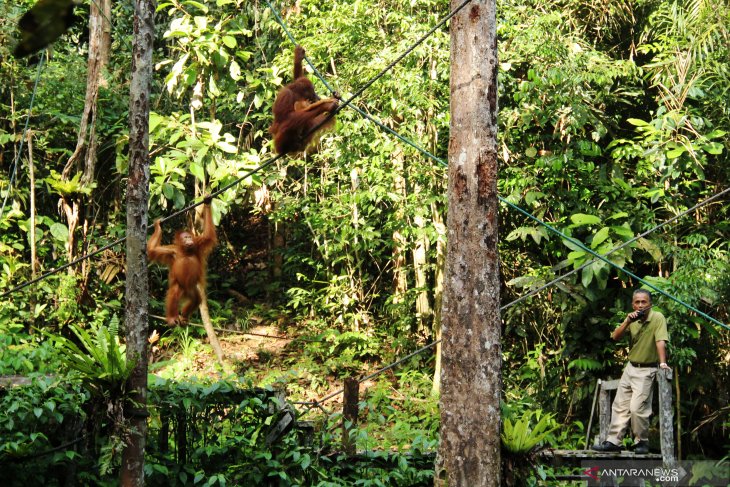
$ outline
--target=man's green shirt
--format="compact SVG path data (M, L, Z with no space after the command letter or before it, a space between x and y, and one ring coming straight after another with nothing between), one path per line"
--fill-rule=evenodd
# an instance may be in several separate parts
M645 322L637 321L630 323L629 328L632 340L632 346L629 355L629 360L637 363L656 363L659 359L656 344L657 341L669 341L665 317L658 311L651 310L647 319Z

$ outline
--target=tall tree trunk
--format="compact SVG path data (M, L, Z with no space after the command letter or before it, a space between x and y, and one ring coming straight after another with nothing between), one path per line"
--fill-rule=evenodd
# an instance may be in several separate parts
M97 159L95 125L97 117L97 106L99 87L104 83L103 71L109 59L110 39L110 28L109 21L111 14L111 0L99 0L90 3L89 34L89 49L86 92L84 109L80 122L76 148L63 169L62 177L67 180L71 178L74 170L78 170L80 160L84 160L83 174L81 183L86 185L94 181L94 172Z
M436 204L432 203L431 207L432 213L432 221L437 233L436 248L436 262L434 274L434 285L433 296L434 306L433 335L436 341L441 341L442 337L441 325L442 315L443 291L444 271L446 252L446 228L443 221L443 217ZM442 348L440 342L436 344L435 355L435 362L432 392L436 394L440 393L440 386L442 365L441 354Z
M97 159L97 148L98 144L95 129L97 114L97 106L99 88L103 81L103 70L109 60L110 38L111 27L109 21L111 14L111 0L99 0L91 2L90 7L89 30L89 52L87 70L87 82L84 108L80 122L76 148L64 167L61 175L63 180L70 180L75 172L79 170L80 161L84 161L83 172L80 183L86 187L95 180L95 167ZM83 195L68 197L64 195L59 202L59 206L65 214L69 232L66 244L67 257L69 261L73 260L75 255L75 231L80 222L82 201ZM83 229L89 229L88 221L84 221ZM74 268L69 267L69 274L75 274ZM88 267L83 275L88 277Z
M406 263L407 259L407 251L406 247L407 243L405 235L397 228L393 233L393 301L395 305L403 302L408 288ZM404 155L402 151L398 149L391 157L391 161L393 166L394 186L394 193L402 199L402 204L396 205L395 212L395 220L401 222L405 222L406 217L404 207L406 201L407 195L404 161Z
M500 456L501 324L499 309L499 272L497 214L497 77L496 0L473 0L451 20L451 118L449 152L447 246L442 325L443 346L441 392L441 430L436 485L480 487L500 485ZM452 0L452 9L461 2Z
M416 299L417 334L421 337L426 337L430 334L431 328L430 324L433 313L429 300L428 281L427 273L426 269L427 265L427 256L429 248L429 238L425 233L426 221L422 214L416 214L413 219L413 224L418 230L419 235L416 239L412 254L414 270L414 283L419 292ZM413 189L414 194L418 194L422 189L417 184Z
M27 133L28 156L29 176L30 182L29 186L30 194L30 227L29 232L31 256L31 278L35 280L37 272L36 232L36 215L35 192L35 183L33 153L33 133L30 129ZM35 294L30 294L30 305L31 311L29 332L31 333L35 324Z
M155 0L135 0L134 33L131 82L130 87L130 140L129 144L130 158L127 188L127 230L126 249L127 257L126 280L126 331L127 359L136 363L127 385L129 397L125 407L125 417L129 419L131 432L122 454L120 485L127 487L140 487L144 485L144 455L147 426L147 370L148 352L147 345L148 323L148 283L146 250L148 215L147 208L149 193L149 104L151 90Z

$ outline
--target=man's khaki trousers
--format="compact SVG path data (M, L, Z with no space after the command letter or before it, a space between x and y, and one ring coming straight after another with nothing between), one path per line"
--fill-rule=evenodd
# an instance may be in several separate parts
M616 445L621 445L625 430L630 423L635 442L643 440L648 441L649 419L651 412L653 385L657 370L657 367L635 367L629 363L625 367L617 389L615 398L613 402L611 422L606 440Z

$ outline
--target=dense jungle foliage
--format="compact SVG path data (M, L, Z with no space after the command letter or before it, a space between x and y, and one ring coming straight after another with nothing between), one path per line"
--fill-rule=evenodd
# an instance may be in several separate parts
M266 323L294 340L275 350L260 347L253 356L236 353L241 341L221 333L227 355L224 365L200 367L211 356L200 328L169 329L156 320L151 386L151 427L146 472L151 485L277 485L404 485L429 484L431 472L403 452L432 452L439 437L432 349L364 383L357 448L402 452L393 463L346 464L337 461L340 417L315 409L303 417L315 422L316 438L308 443L294 430L272 448L262 439L275 417L265 415L270 396L235 397L227 409L213 393L255 386L272 390L286 386L290 401L311 401L339 388L344 377L361 377L436 339L445 246L446 179L449 133L449 33L443 26L418 47L343 111L315 154L283 160L219 195L212 203L220 241L209 262L208 299L214 326L241 332ZM727 188L730 178L730 5L708 0L531 0L498 4L500 195L602 255ZM125 196L133 13L131 2L111 3L111 43L85 158L73 157L84 111L89 43L89 3L75 7L80 20L46 53L19 60L11 56L17 20L35 1L0 2L0 293L125 236ZM17 485L62 485L74 476L90 484L115 484L125 429L119 404L128 367L118 335L124 307L124 248L119 244L76 266L0 298L0 375L32 376L32 385L0 391L0 467L16 475ZM293 44L267 3L238 0L160 0L156 14L155 75L150 126L151 154L150 221L170 214L243 175L273 155L268 130L276 90L290 79ZM532 420L534 445L583 449L597 378L618 377L627 352L608 337L630 308L631 291L642 283L599 260L538 294L512 305L514 300L591 260L591 255L504 204L500 214L505 418ZM449 13L444 0L303 0L275 5L327 85L309 73L321 96L333 89L346 99ZM730 321L729 199L724 196L610 254L610 261L725 324ZM681 458L721 459L729 454L730 331L659 295L654 303L668 318L675 383L678 447ZM166 270L150 266L150 314L163 315ZM176 436L187 426L189 435L169 449L164 430L170 420ZM166 236L194 222L191 214L166 224ZM411 145L361 116L363 112L415 144ZM551 473L542 466L532 473L532 482ZM340 411L337 403L324 404L330 413ZM185 411L165 409L183 403Z

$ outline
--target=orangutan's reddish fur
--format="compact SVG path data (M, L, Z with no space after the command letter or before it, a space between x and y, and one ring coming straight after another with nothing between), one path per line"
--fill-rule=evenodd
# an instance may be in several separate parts
M186 321L192 313L201 303L206 284L207 258L213 248L217 243L217 238L210 205L206 204L203 211L204 219L204 227L201 235L195 236L187 231L180 231L175 236L174 245L161 245L162 233L160 220L155 221L155 229L147 244L147 259L169 266L169 286L166 299L166 320L169 325L174 325L180 322L179 307L181 300L187 301L182 310L182 321Z
M334 116L329 115L338 108L338 99L332 98L321 100L316 94L312 83L305 75L302 67L305 51L301 46L296 46L294 58L294 80L279 91L273 107L274 121L269 130L274 137L274 143L277 153L282 154L302 152L317 142L315 137L323 130L332 127L335 122Z

